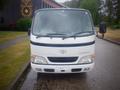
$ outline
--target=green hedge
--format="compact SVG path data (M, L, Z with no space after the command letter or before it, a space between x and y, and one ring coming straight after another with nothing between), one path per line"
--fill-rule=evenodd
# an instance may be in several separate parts
M14 25L0 25L0 31L27 31L29 27L30 29L32 20L31 18L21 18L18 20L17 21Z
M114 29L120 29L120 20L119 23L114 23L110 26Z
M19 27L19 30L26 30L31 27L31 22L32 22L31 18L21 18L17 21L16 26Z

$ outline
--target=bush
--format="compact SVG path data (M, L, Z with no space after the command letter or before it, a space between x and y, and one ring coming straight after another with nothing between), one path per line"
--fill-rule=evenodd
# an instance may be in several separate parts
M120 29L120 21L119 23L115 23L110 26L114 29Z
M118 23L117 25L113 25L112 28L115 29L120 29L120 25Z
M31 22L31 18L22 18L18 20L16 24L17 28L18 26L20 30L28 30L26 29L30 28L32 20Z

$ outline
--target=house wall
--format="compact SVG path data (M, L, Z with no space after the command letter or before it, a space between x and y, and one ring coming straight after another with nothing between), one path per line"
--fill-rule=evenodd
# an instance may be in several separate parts
M32 1L32 9L30 9L32 13L32 14L31 14L27 16L28 15L23 15L21 9L22 11L21 7L23 7L21 5L25 6L24 5L24 3L21 3L21 0L11 0L13 1L9 1L8 3L2 11L0 11L0 25L14 25L19 18L26 17L32 17L33 13L35 10L43 8L57 8L64 7L55 2L50 0L31 0ZM26 1L26 0L22 0L25 1ZM29 2L30 0L28 0Z
M20 0L12 0L12 2L9 1L6 5L4 9L1 11L0 12L0 24L4 24L2 25L6 24L4 25L14 24L19 17L20 19L21 14L20 16Z

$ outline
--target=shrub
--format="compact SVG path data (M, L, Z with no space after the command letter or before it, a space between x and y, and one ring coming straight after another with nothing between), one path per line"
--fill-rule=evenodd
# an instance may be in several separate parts
M28 30L26 29L30 28L32 20L31 22L31 18L22 18L18 20L16 24L17 26L17 28L18 26L20 30Z
M119 29L120 27L120 25L118 23L117 25L113 25L112 28L115 29Z
M114 23L110 26L114 29L120 29L120 22L118 23Z

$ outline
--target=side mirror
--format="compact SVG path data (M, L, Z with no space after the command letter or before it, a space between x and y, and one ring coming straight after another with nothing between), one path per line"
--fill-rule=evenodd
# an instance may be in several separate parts
M28 36L30 36L31 30L32 29L28 28Z

